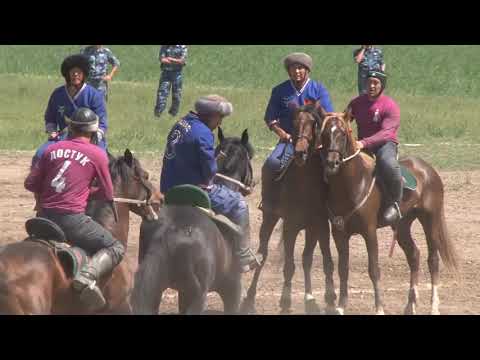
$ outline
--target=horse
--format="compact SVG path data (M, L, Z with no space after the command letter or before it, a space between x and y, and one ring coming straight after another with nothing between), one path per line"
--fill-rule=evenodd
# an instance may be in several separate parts
M334 267L330 249L330 230L327 211L325 206L326 194L326 188L323 179L322 163L318 157L309 156L312 152L311 131L310 126L319 116L317 112L317 104L309 104L295 109L294 119L295 161L288 167L281 182L266 183L265 179L269 170L264 166L262 170L262 187L271 186L280 186L280 199L275 211L264 211L260 231L260 242L258 252L263 255L262 266L256 269L254 276L242 305L242 313L256 313L255 302L257 286L261 271L268 255L268 243L274 228L281 217L283 221L282 238L284 248L285 259L283 272L284 276L284 284L279 304L282 314L290 313L291 304L291 284L295 269L294 258L294 250L297 234L305 228L305 246L302 257L305 285L305 292L304 301L306 313L319 313L320 310L312 293L311 274L313 255L317 242L320 246L323 259L323 268L325 276L325 288L324 299L327 305L326 314L334 313L336 296L334 287L333 274Z
M202 209L189 205L173 205L166 203L160 210L157 221L142 221L139 240L139 266L135 276L135 283L131 299L134 314L158 314L163 292L168 288L178 291L178 308L180 315L200 314L205 310L207 294L213 291L219 293L224 305L224 313L229 314L238 314L241 298L241 275L234 259L232 239L229 239L228 229L222 227L222 231ZM250 161L254 150L248 142L248 131L244 131L241 138L225 138L221 129L218 130L219 144L215 150L219 173L225 176L215 178L215 182L222 182L236 190L244 190L252 187L253 175Z
M348 298L349 244L350 235L359 234L365 239L368 254L368 272L374 288L376 314L384 314L378 258L377 228L385 226L379 222L379 217L382 212L382 188L376 180L373 159L357 149L350 124L353 119L349 110L342 113L325 113L322 108L320 112L323 123L318 122L314 125L315 139L315 148L320 150L325 162L325 173L328 183L328 208L332 223L332 232L339 256L340 297L337 311L342 314L347 306ZM402 217L398 224L392 227L394 231L394 241L397 241L404 252L410 269L410 286L404 314L415 314L418 300L419 250L411 234L411 224L417 218L423 227L428 247L428 265L431 276L431 314L439 314L439 298L438 294L439 274L439 254L445 265L455 271L457 270L457 258L453 243L448 235L444 212L444 193L442 180L436 170L429 164L418 157L408 156L400 159L400 164L410 171L418 182L415 190L406 190L400 205Z
M0 314L87 314L91 312L79 301L79 295L70 287L73 279L72 269L64 268L62 259L57 254L58 248L39 238L34 241L24 241L8 244L0 250ZM151 218L150 200L154 198L153 186L148 180L148 174L127 148L123 157L115 158L109 154L109 167L116 197L116 210L104 201L89 200L87 214L111 232L126 248L128 239L129 223L129 210L143 217ZM132 286L132 274L125 258L110 274L99 280L99 285L107 301L107 305L97 313L121 313L131 313L129 298Z

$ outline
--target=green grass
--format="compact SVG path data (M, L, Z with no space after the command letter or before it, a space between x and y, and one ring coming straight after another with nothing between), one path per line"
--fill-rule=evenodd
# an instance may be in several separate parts
M480 95L480 68L476 65L480 54L480 46L384 46L389 76L389 92L401 106L402 118L400 137L402 143L422 143L422 147L402 147L403 154L419 154L437 167L453 169L480 168L480 157L475 156L477 147L445 145L441 143L473 144L479 142L480 132L476 119L480 109L478 102ZM290 51L305 51L311 54L316 64L313 77L322 81L329 88L336 109L341 111L356 93L356 69L352 59L352 46L202 46L189 46L189 60L185 71L184 92L180 114L187 113L197 96L209 93L219 93L230 99L235 107L234 115L224 121L223 127L227 135L239 135L244 128L248 128L253 143L258 150L259 158L264 158L275 142L274 136L266 129L262 120L272 86L287 78L281 63L282 57ZM49 96L55 87L63 83L59 71L60 63L65 56L78 50L80 46L0 46L0 150L33 150L46 139L43 130L43 116ZM111 87L111 100L108 105L110 127L109 140L113 151L121 151L127 146L138 152L163 152L165 138L174 120L167 115L158 120L152 116L159 75L158 46L139 46L115 45L110 47L122 62L121 69Z

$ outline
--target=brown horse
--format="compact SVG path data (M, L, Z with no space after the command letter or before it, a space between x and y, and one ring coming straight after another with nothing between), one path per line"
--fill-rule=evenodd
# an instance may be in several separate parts
M342 314L348 303L349 241L352 234L361 234L365 240L368 253L368 272L374 288L376 313L383 314L383 305L380 284L380 270L378 260L377 228L383 226L377 221L382 210L382 192L374 173L374 160L357 149L350 124L352 120L351 113L326 113L320 110L323 123L317 121L315 149L320 149L325 162L325 173L328 183L328 208L332 223L332 232L339 255L340 294L338 312ZM439 254L448 268L457 269L457 261L453 245L448 236L444 213L444 193L441 178L434 168L421 159L414 157L406 157L400 160L400 164L407 168L417 180L416 190L406 190L400 206L403 217L394 229L394 235L405 254L411 271L408 301L405 310L405 314L415 314L418 297L419 250L411 235L411 223L418 218L424 230L428 247L428 264L431 275L431 314L439 314L438 284L439 280Z
M79 301L78 296L71 288L72 277L67 275L53 248L36 241L24 241L16 243L8 244L0 250L0 314L85 314L89 313ZM113 209L103 201L90 200L87 212L90 216L111 232L120 241L127 247L129 224L129 210L143 217L154 216L149 212L148 200L152 198L153 186L148 180L148 174L138 162L127 148L123 157L116 159L110 156L110 162L109 166L114 186L114 194L121 200L116 207L119 220L116 223ZM132 286L132 274L125 258L115 269L112 274L100 280L100 286L107 301L106 307L100 313L130 313L131 309L128 300Z
M310 274L313 260L313 253L318 241L322 252L325 277L325 301L327 305L327 314L335 310L335 302L336 298L333 279L333 271L334 267L330 249L330 231L327 211L325 206L326 192L321 161L319 157L310 157L312 146L312 127L314 122L320 119L314 104L296 109L294 116L294 132L296 161L290 165L281 182L268 183L264 180L269 177L265 172L269 170L264 167L262 171L262 187L280 186L280 198L275 212L263 210L263 217L260 232L260 241L259 252L264 256L262 266L256 269L252 282L242 305L242 312L247 313L255 312L255 303L256 289L260 274L268 254L268 243L273 230L279 219L283 218L283 231L282 236L285 256L284 269L284 285L280 301L281 313L289 313L291 305L291 281L295 271L294 256L294 250L297 234L305 228L305 246L302 257L305 285L305 309L307 313L318 313L319 309L312 292L311 278Z

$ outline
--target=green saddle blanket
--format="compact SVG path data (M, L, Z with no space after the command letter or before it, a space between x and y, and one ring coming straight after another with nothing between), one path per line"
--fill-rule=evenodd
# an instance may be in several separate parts
M402 165L400 165L401 169L401 172L403 180L403 187L412 191L416 190L417 185L417 181L415 177L413 175L407 168Z
M197 186L187 184L176 186L170 189L165 196L165 204L170 205L193 206L198 208L214 221L221 231L231 232L233 231L236 235L241 233L240 227L223 215L215 214L211 208L210 198L206 192Z

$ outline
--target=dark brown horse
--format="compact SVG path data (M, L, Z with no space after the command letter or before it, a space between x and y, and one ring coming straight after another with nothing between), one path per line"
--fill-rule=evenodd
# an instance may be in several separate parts
M384 314L383 306L378 255L377 228L381 226L378 221L382 205L382 193L375 176L373 159L357 150L350 124L352 120L351 113L326 113L321 110L322 122L317 122L316 133L316 148L321 148L322 155L325 160L325 172L328 183L328 202L329 212L332 222L332 232L339 255L340 294L338 312L343 313L348 301L349 239L354 234L360 234L365 240L368 253L368 272L374 288L376 314ZM411 271L408 301L405 310L405 314L415 314L418 297L419 251L411 235L411 226L413 221L418 219L423 227L428 247L428 264L431 275L431 314L439 314L438 284L439 280L439 254L446 265L454 270L458 266L453 245L447 233L444 211L444 197L443 186L440 176L431 166L421 159L414 157L406 157L400 160L400 164L404 166L413 174L417 181L416 190L406 190L400 206L403 217L394 230L395 236L407 259Z
M80 302L77 295L71 288L72 278L67 275L53 248L38 242L30 241L24 241L6 245L0 251L0 314L85 314L89 312ZM147 205L124 202L129 200L140 203L152 198L153 186L148 180L148 174L141 166L138 160L134 158L130 151L126 150L124 156L117 159L111 157L109 166L114 186L114 194L122 201L117 204L118 223L115 219L111 206L102 201L90 201L87 213L109 231L127 247L129 224L129 210L143 217L151 216ZM132 273L125 258L115 269L112 274L100 280L100 286L107 301L106 307L100 313L130 313L129 297L132 286Z
M312 153L313 142L312 137L313 125L319 118L315 105L311 104L297 109L294 116L294 132L296 161L290 165L281 182L271 183L264 182L268 176L264 173L269 170L264 167L262 171L262 187L280 186L280 198L275 212L263 210L263 217L260 232L260 242L259 251L264 257L262 267L256 269L252 282L242 305L242 312L247 313L255 313L255 303L256 289L260 274L268 254L268 243L273 230L279 219L283 218L283 230L282 235L285 259L284 266L284 285L280 301L281 313L289 313L291 306L291 284L295 269L294 258L294 251L297 234L305 228L305 246L302 257L305 285L305 309L307 313L317 313L319 310L312 292L311 277L311 271L314 250L318 241L323 257L323 268L325 275L325 301L327 305L327 313L334 311L336 298L333 279L333 261L331 256L329 239L330 233L327 210L325 206L326 192L321 161L319 157L308 156Z
M169 204L161 207L157 221L142 221L139 242L139 266L135 276L135 283L131 300L134 314L158 314L163 292L168 288L178 290L178 306L180 314L201 314L207 307L207 294L214 291L219 294L224 304L224 312L228 314L238 314L241 298L241 276L233 254L233 234L224 227L218 226L201 209L191 206ZM250 161L254 152L249 142L247 129L243 132L241 137L225 137L219 127L219 144L215 151L217 157L218 173L226 176L215 179L236 191L244 191L252 186L253 175Z

